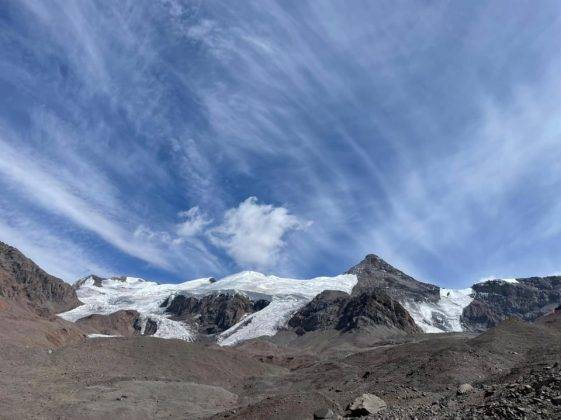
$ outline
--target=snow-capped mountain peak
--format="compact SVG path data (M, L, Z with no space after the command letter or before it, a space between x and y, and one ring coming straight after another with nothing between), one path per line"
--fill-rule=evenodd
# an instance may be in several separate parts
M350 293L357 281L356 275L346 274L333 277L322 277L306 280L283 278L252 271L245 271L217 280L209 277L192 280L177 284L161 284L135 277L121 277L103 278L92 275L78 281L75 285L77 296L85 304L59 315L63 318L73 322L92 314L108 315L120 310L137 310L145 322L149 318L157 324L156 337L192 340L196 334L193 327L179 320L170 319L163 302L168 304L174 296L183 295L199 298L206 296L233 293L240 293L252 299L261 299L269 302L267 307L246 317L230 329L222 333L217 340L224 345L233 344L239 341L263 335L272 335L287 322L291 314L299 309L324 290L338 290Z

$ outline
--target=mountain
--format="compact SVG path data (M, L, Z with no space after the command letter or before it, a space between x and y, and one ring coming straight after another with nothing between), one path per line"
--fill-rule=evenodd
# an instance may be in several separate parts
M370 253L358 264L349 269L347 273L357 275L357 283L352 292L354 296L367 292L375 291L384 293L404 307L415 322L424 332L439 332L462 331L461 317L463 309L472 301L471 294L471 289L458 290L446 289L427 283L421 282L397 269L376 255Z
M221 279L203 278L177 284L160 284L133 277L102 278L93 275L76 282L74 287L84 305L59 315L69 321L77 321L93 314L104 316L123 310L134 310L140 313L136 321L144 333L148 322L155 337L178 338L186 340L211 340L223 345L232 345L251 338L276 335L279 330L293 331L299 335L312 331L334 331L340 333L356 331L383 336L422 333L406 309L395 297L413 297L419 301L435 302L438 287L419 282L387 264L377 257L368 256L365 261L342 275L304 280L281 278L250 271L238 273ZM112 324L112 320L105 320L103 324Z
M301 280L268 276L256 272L246 271L217 280L213 278L202 278L178 284L161 284L132 277L110 278L104 279L92 276L79 280L76 286L76 293L84 305L59 315L66 320L77 321L92 314L109 315L120 310L136 310L139 314L139 322L142 332L150 324L156 338L178 338L189 341L206 338L217 341L222 345L232 345L251 338L275 335L279 329L284 328L291 316L321 292L330 289L350 293L357 282L356 276L348 274L331 277L320 277L308 280Z
M238 273L221 279L203 278L176 284L160 284L133 277L104 278L93 275L75 282L74 290L84 304L59 315L72 322L96 314L96 319L88 322L98 325L97 332L123 330L114 326L115 320L107 317L118 311L131 310L139 312L136 317L129 319L125 334L142 334L165 338L179 338L185 340L209 340L227 346L261 336L274 336L280 331L293 332L300 336L313 332L330 331L338 334L356 331L382 338L407 334L472 331L484 331L513 315L531 321L543 315L561 303L561 277L533 278L513 280L490 280L462 290L447 289L417 280L371 253L342 275L304 280L282 278L249 271Z
M462 311L462 322L466 329L472 331L483 331L498 324L509 317L515 316L528 321L532 321L554 310L561 302L561 276L550 276L546 277L537 277L513 279L502 279L491 280L473 285L473 301Z
M0 296L28 307L32 309L40 315L50 315L72 309L80 304L75 291L70 285L59 279L46 273L32 261L26 257L18 250L0 241Z
M9 247L2 257L3 295L0 299L0 391L3 415L12 418L110 417L145 418L336 418L372 414L386 418L558 418L561 413L561 351L559 277L487 281L461 291L439 288L416 280L377 258L367 257L355 273L304 280L281 278L247 271L220 279L204 278L178 284L160 284L137 278L88 276L71 287L54 281L36 266ZM83 303L55 317L52 311L72 294ZM455 334L423 334L428 328L445 332L450 327L465 331ZM469 317L481 308L478 318ZM475 328L487 329L480 335Z
M381 291L365 292L358 294L350 295L343 292L327 290L319 294L309 303L294 314L287 324L300 335L312 331L335 329L339 331L369 330L384 328L387 334L391 330L394 334L404 333L413 334L422 332L413 319L401 304Z
M78 342L85 337L83 332L74 324L63 320L55 316L56 313L74 308L80 304L75 291L70 285L55 277L48 274L15 248L0 242L0 354L5 355L10 352L18 352L21 345L26 349L59 347L65 344Z
M434 285L421 282L406 274L392 266L376 255L370 253L358 264L348 270L346 274L353 274L357 276L358 282L353 291L355 295L365 290L378 289L382 290L395 300L402 301L437 302L440 297L440 288Z

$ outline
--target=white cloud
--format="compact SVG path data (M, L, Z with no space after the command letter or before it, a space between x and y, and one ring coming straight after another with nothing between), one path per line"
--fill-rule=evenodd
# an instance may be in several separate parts
M261 269L270 267L276 263L285 244L284 237L290 231L304 228L310 224L289 213L285 207L277 207L267 204L259 204L256 197L249 197L237 207L228 210L225 214L223 223L209 231L210 240L217 246L222 248L241 266Z
M211 223L213 219L209 219L204 213L203 214L197 205L188 210L180 213L179 214L180 217L184 218L184 221L177 225L177 234L181 237L192 237L197 235L201 233L205 227Z

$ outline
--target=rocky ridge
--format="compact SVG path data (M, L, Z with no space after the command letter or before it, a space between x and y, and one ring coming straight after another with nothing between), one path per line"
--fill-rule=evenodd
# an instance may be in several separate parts
M18 250L0 241L0 296L4 297L30 308L40 315L46 316L72 309L80 305L75 290L62 280L48 274Z
M561 276L551 276L547 277L536 277L507 280L491 280L473 285L473 301L462 312L462 323L468 331L483 331L496 325L511 316L516 316L528 321L532 321L550 312L561 303Z
M194 328L201 334L211 335L223 332L237 324L243 317L265 308L270 302L264 299L252 300L244 294L236 293L217 293L200 297L181 295L177 295L172 298L164 311L172 316L172 319L185 321Z
M312 301L293 315L288 324L296 333L301 335L311 331L333 329L343 332L354 331L367 328L385 327L407 333L413 334L422 332L408 313L399 302L391 298L381 290L374 290L352 295L337 291L325 291L316 296Z
M399 301L407 300L436 302L440 297L440 288L434 285L421 282L406 274L392 266L378 256L373 254L369 254L358 264L349 269L346 273L356 275L358 280L357 284L353 290L353 294L359 294L365 291L376 290L382 290L393 299Z

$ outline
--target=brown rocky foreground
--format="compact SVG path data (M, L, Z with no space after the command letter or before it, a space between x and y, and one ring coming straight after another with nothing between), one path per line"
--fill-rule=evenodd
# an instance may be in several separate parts
M7 340L7 331L2 329L0 371L0 417L5 418L182 418L298 419L345 416L358 415L348 409L359 396L372 393L387 405L376 414L360 413L371 418L482 418L558 418L561 414L561 335L553 314L546 322L530 324L516 319L508 320L478 336L463 334L420 335L383 341L354 334L314 333L301 337L289 332L272 338L249 341L235 348L221 348L213 344L191 343L147 337L86 339L67 332L68 341ZM7 319L5 310L2 315L2 324L17 321ZM467 387L458 392L461 384L471 384Z

